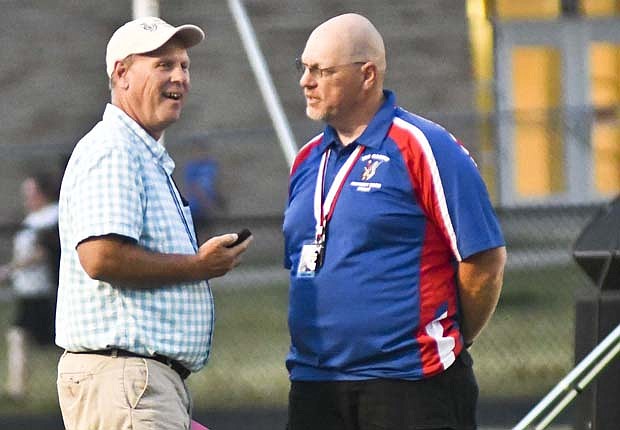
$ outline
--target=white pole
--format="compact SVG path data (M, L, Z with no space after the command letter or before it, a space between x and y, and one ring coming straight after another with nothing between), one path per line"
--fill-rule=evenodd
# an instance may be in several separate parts
M159 0L132 0L132 11L133 19L152 16L153 17L159 17ZM165 132L160 136L159 142L163 145L165 145Z
M159 17L159 0L132 0L132 9L133 19L150 16Z
M243 6L239 0L228 0L229 7L234 18L251 66L253 70L266 106L270 114L271 119L289 167L292 167L297 151L294 137L287 119L284 113L278 96L269 73L266 62L261 52L252 26Z
M605 337L601 343L597 346L564 378L512 429L515 430L525 430L530 425L557 399L563 394L571 390L575 390L575 394L570 400L587 385L595 375L594 371L599 372L607 364L620 352L618 345L620 341L620 324L610 334ZM587 375L586 380L586 384L581 384L574 388L572 384L584 374L593 364L595 365L593 372ZM606 357L603 361L604 365L596 365L603 364L599 361L602 356ZM553 412L556 416L559 411L555 410Z
M619 343L610 351L609 351L593 369L589 371L587 375L574 387L571 390L559 404L537 425L535 430L544 430L566 406L595 378L609 363L620 351L620 343Z

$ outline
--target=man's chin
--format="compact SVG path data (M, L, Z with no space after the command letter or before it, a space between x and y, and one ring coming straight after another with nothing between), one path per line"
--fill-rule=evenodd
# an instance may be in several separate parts
M162 122L166 123L167 125L168 126L174 123L180 119L181 115L181 109L174 109L164 113L166 114L162 116Z
M324 121L326 117L326 115L324 112L318 111L310 107L306 107L306 114L309 119L316 121Z

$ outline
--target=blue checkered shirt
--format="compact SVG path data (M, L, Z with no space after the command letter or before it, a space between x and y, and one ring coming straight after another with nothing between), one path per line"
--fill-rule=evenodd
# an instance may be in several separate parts
M76 145L64 175L59 204L59 226L62 250L56 324L56 344L70 351L98 350L115 347L146 355L159 354L178 360L193 372L205 366L209 355L214 319L213 298L207 281L186 283L148 289L133 288L129 285L112 284L90 278L80 264L76 248L81 241L90 237L114 234L129 238L146 249L161 253L194 254L196 243L189 207L185 206L170 176L175 164L161 143L157 142L119 108L108 103L101 121Z

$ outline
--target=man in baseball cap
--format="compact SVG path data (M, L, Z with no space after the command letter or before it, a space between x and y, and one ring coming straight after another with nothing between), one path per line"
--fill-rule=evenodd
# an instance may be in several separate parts
M59 227L62 251L57 309L56 343L66 350L58 364L58 392L65 428L99 430L127 428L190 429L191 398L184 379L205 366L210 352L213 327L213 301L208 279L224 275L238 264L251 239L230 247L238 237L234 233L213 237L199 247L190 212L172 179L174 163L160 139L165 129L179 118L190 89L188 48L204 40L204 32L194 25L172 26L160 19L151 17L128 22L113 34L107 46L106 62L111 91L111 102L107 105L102 119L75 147L64 175L59 203Z
M106 67L112 93L112 105L117 106L134 120L154 138L159 140L165 128L180 118L181 111L190 90L189 59L187 49L201 42L205 37L204 31L194 25L184 25L175 27L156 17L145 17L128 22L115 31L107 45L106 56Z

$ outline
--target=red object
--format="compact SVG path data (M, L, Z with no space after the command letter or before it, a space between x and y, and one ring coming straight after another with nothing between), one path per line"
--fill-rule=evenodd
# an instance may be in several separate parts
M209 430L208 428L201 424L196 421L192 420L191 423L191 430Z

